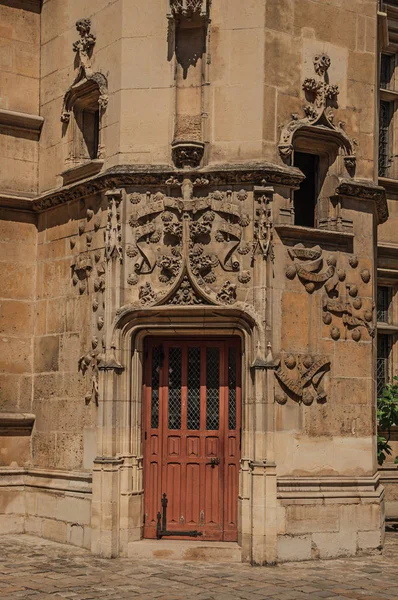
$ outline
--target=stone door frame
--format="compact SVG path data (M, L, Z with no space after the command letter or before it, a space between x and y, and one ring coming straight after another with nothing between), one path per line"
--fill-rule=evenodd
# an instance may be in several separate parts
M143 494L142 401L142 391L144 356L144 341L147 336L168 337L185 335L231 337L240 337L242 352L242 437L238 505L238 542L242 548L242 560L254 564L271 564L276 560L276 476L273 451L274 427L273 388L273 373L264 360L259 359L264 349L264 337L261 325L255 314L238 307L194 306L164 306L148 308L139 308L131 306L123 310L115 319L107 347L106 359L100 368L97 443L97 457L94 462L93 474L92 525L92 552L103 557L128 556L128 543L143 539L143 519L144 515Z

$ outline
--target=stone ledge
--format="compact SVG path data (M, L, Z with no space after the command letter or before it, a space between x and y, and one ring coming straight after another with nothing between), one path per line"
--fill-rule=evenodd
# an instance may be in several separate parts
M15 129L20 132L24 132L28 134L32 134L38 139L40 135L41 129L45 119L42 116L2 109L0 109L0 128Z
M63 180L64 185L68 185L74 183L78 181L87 179L98 174L101 170L103 166L104 162L103 160L90 160L66 170L61 173Z
M0 208L7 208L22 211L32 211L33 207L33 200L34 196L30 197L28 196L9 193L0 191Z
M244 164L212 165L202 169L178 170L167 164L161 165L120 165L112 167L79 183L71 183L55 190L50 191L35 198L32 209L39 212L69 201L82 198L92 194L115 188L133 186L158 186L164 189L181 186L183 179L187 177L197 180L202 187L208 186L259 185L264 179L267 184L281 185L294 189L298 188L303 178L303 174L297 168L281 166L263 162L249 162Z
M0 488L3 487L25 486L25 490L31 488L65 492L72 494L92 494L92 473L65 471L61 470L26 468L0 467Z
M322 478L312 477L303 477L299 478L281 477L277 478L277 499L284 501L290 501L315 500L346 498L358 498L362 500L370 499L376 502L380 501L384 494L384 489L380 484L380 476L377 472L373 477L326 477Z
M315 244L320 243L326 246L331 247L348 252L352 252L354 236L354 234L350 232L342 232L324 229L320 229L295 225L280 223L281 224L275 223L274 228L282 240L290 240L293 242L300 242L307 241Z
M0 436L30 436L35 420L35 415L27 413L14 413L0 412Z

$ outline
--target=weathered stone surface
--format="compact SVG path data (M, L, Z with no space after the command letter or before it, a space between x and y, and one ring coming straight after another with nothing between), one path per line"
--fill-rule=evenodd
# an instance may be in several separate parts
M376 0L268 0L217 0L194 3L147 0L143 11L139 2L75 1L29 2L7 2L0 7L0 157L0 412L35 414L33 432L0 430L0 484L0 530L27 532L90 549L99 556L128 556L128 544L142 537L149 468L143 408L150 400L143 376L147 367L146 337L184 336L189 340L241 337L241 442L235 476L239 489L232 501L237 536L244 561L259 564L373 552L382 544L384 523L383 490L377 478L375 392L376 269L384 285L396 285L396 185L388 182L388 212L384 189L375 177L376 116ZM294 165L301 152L319 157L312 227L300 225L297 190L310 179ZM398 505L395 477L383 470L390 517ZM232 365L220 375L226 389L234 378ZM398 174L395 164L387 172L390 179Z

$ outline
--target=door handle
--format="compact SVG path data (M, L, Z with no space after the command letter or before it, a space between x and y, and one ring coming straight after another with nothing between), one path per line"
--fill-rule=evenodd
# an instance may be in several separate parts
M212 457L210 460L210 462L206 464L210 464L211 466L211 468L213 468L218 465L220 464L220 458L218 457Z

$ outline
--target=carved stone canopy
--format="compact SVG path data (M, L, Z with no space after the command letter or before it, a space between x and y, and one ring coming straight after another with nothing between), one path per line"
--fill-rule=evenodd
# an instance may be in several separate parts
M300 118L298 114L292 114L292 120L282 128L278 149L283 160L289 159L294 149L293 138L300 129L305 130L309 133L317 134L318 130L324 134L330 133L331 138L344 150L346 167L350 170L355 168L356 158L353 143L344 130L344 123L334 124L334 109L338 108L337 98L339 93L338 85L330 84L327 74L331 61L327 54L320 54L314 57L314 69L316 76L304 80L302 86L308 103L304 108L304 117Z
M211 0L169 0L170 4L170 13L172 17L177 19L184 18L189 19L198 18L204 18L208 17L209 12L210 8Z

